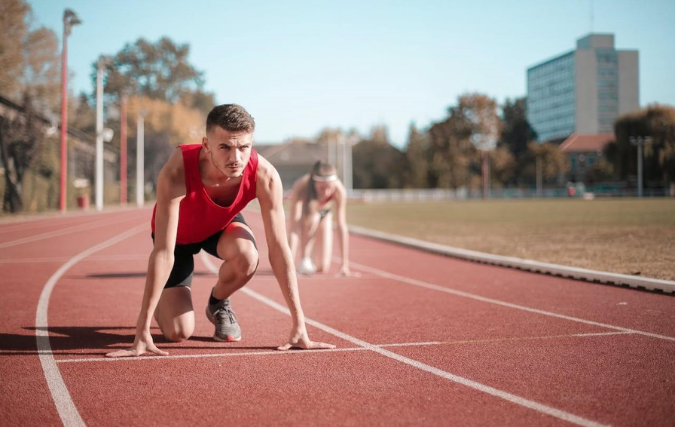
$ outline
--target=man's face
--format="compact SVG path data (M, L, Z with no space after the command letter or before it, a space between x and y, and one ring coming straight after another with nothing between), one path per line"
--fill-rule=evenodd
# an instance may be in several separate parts
M323 182L315 181L314 185L317 195L318 200L322 201L328 198L332 194L335 189L336 185L336 181Z
M214 166L228 178L236 178L241 177L246 166L250 158L252 142L252 133L244 131L231 132L215 125L203 139L202 144L206 153L209 155Z

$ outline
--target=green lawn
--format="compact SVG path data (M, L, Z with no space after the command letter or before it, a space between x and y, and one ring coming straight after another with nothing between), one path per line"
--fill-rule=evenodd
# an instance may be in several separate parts
M348 223L446 245L490 253L626 274L637 274L647 277L675 280L675 199L597 199L593 201L557 199L553 200L515 200L394 203L361 204L353 203L348 206Z

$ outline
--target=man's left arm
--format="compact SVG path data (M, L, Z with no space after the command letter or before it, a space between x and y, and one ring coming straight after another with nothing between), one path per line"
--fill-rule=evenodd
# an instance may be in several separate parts
M259 201L262 215L269 252L269 259L274 273L291 314L293 324L289 340L286 344L277 349L282 350L287 350L293 347L305 349L326 349L335 348L334 345L318 342L313 342L309 339L306 329L304 315L301 307L294 265L287 239L286 232L285 216L283 206L283 192L281 180L276 170L264 159L260 158L256 194Z
M350 276L351 274L349 266L349 235L346 217L346 191L340 191L336 201L337 219L337 230L341 252L342 262L338 275Z

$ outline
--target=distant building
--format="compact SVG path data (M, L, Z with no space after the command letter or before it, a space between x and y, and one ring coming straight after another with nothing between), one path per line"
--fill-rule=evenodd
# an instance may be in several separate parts
M613 124L618 116L639 108L638 50L617 50L614 46L614 34L591 34L577 40L577 49L531 67L527 71L527 119L537 133L539 141L561 141L575 132L585 134L597 134L613 132Z
M598 161L602 160L603 154L603 150L608 143L614 140L614 133L588 134L583 134L575 133L560 144L560 150L566 154L569 160L569 170L567 176L569 180L576 182L586 182L586 178L588 173Z
M282 181L283 187L285 193L289 191L296 180L309 172L311 167L318 161L328 161L328 149L326 145L309 142L293 141L274 145L254 144L253 148L257 150L259 154L269 161L278 171Z

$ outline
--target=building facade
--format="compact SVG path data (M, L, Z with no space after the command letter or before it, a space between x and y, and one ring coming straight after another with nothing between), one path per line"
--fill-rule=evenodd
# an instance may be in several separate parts
M531 67L527 71L527 117L531 125L537 133L539 142L564 140L573 133L596 134L613 132L613 124L617 117L630 111L639 109L638 50L617 50L614 46L614 34L591 34L577 40L577 49Z

